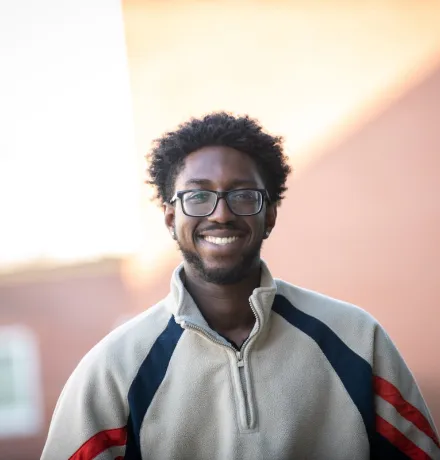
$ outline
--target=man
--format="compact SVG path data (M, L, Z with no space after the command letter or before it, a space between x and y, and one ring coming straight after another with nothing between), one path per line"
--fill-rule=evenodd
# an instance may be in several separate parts
M56 407L42 460L142 459L147 460L218 460L321 459L325 460L406 459L440 459L438 436L428 410L411 373L382 327L366 312L354 306L274 279L260 256L261 245L273 229L290 170L282 148L282 139L267 134L255 120L216 112L201 119L193 119L156 141L150 159L149 173L163 206L166 226L180 248L184 261L172 275L170 295L145 312L112 332L85 356L67 383Z

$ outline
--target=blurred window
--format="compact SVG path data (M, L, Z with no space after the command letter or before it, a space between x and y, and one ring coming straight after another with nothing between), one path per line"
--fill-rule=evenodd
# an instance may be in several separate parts
M0 326L0 438L19 436L30 436L39 433L42 427L42 413L40 375L40 366L37 340L31 330L24 326L18 325Z

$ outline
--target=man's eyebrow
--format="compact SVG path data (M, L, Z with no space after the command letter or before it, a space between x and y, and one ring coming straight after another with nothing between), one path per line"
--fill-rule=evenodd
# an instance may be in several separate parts
M207 179L202 179L194 178L187 180L184 184L185 186L196 185L205 186L211 184L211 182Z
M231 189L238 187L257 187L257 183L253 180L249 179L235 179L228 182L228 188ZM212 181L208 179L197 178L193 178L188 180L184 183L185 187L195 185L207 187L212 186Z

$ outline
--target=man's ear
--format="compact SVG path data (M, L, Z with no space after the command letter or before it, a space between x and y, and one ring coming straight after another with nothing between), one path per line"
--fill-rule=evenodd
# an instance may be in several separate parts
M176 239L175 230L175 210L174 206L168 203L164 203L163 206L165 224L167 227L173 239Z
M270 234L276 223L277 215L277 206L276 204L272 204L267 207L266 212L265 228L266 228L265 234L265 238L268 238Z

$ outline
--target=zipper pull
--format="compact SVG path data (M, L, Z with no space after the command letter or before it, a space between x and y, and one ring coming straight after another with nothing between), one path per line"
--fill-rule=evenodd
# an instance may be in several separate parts
M238 351L237 353L237 365L239 368L244 367L244 362L242 357L240 353Z

